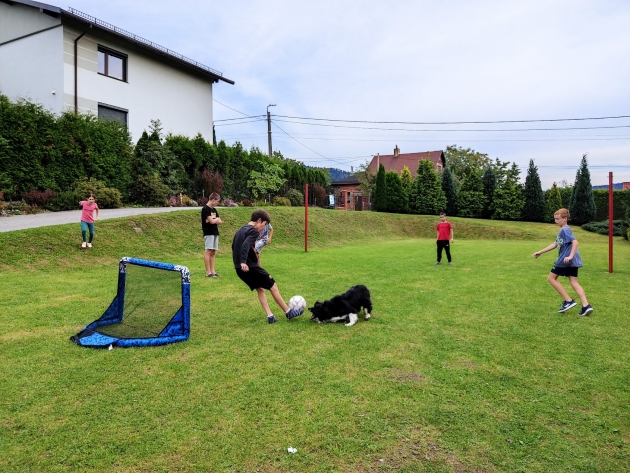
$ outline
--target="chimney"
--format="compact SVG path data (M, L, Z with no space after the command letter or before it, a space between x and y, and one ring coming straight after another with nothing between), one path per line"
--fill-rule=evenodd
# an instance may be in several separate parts
M397 145L396 146L394 150L394 157L398 157L400 153L400 151Z

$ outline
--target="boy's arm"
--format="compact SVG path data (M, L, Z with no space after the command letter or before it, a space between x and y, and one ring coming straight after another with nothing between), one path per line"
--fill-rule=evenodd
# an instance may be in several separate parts
M249 232L246 237L241 247L240 256L241 267L244 271L248 271L246 261L247 263L247 258L250 248L254 246L257 239L258 232Z
M267 244L271 243L272 238L274 230L273 231L273 226L269 231L267 240Z
M571 243L572 247L569 256L568 256L564 258L564 262L565 264L570 262L573 258L578 248L578 241L575 239L571 241Z
M454 240L454 231L452 227L451 227L450 232L450 236L451 244Z
M553 243L547 247L534 253L532 256L536 258L537 258L542 254L552 250L555 248L557 248L557 242L553 241L555 242Z

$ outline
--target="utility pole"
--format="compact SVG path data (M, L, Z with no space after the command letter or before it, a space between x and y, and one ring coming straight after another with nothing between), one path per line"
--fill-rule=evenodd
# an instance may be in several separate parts
M269 158L273 157L272 156L272 143L271 124L269 108L270 107L276 106L276 104L269 104L267 107L267 112L268 132L268 150Z

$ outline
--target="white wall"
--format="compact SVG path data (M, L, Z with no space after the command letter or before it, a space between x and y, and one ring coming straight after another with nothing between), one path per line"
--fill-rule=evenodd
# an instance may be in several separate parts
M163 123L163 132L193 136L200 132L208 141L212 140L212 83L152 59L122 43L114 43L100 39L87 33L79 42L78 94L80 111L84 113L88 111L97 114L98 102L128 110L128 123L133 141L137 141L144 130L148 130L151 119L158 119ZM97 74L97 49L99 44L128 55L127 64L127 83ZM64 88L67 107L74 107L74 62L73 41L81 32L67 29L64 38Z
M60 113L63 109L63 57L61 48L63 31L63 27L57 27L0 46L0 92L14 101L21 98L41 104L54 113ZM36 9L17 4L11 6L0 2L0 43L5 41L60 24L60 20L41 13Z

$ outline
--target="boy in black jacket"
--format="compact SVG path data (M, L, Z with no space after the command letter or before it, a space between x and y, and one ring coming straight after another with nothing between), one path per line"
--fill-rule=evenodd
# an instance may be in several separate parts
M233 260L236 272L240 279L247 284L252 291L256 290L258 294L258 299L266 313L269 325L277 321L271 310L267 301L265 290L269 290L274 300L285 313L289 320L303 314L303 309L290 309L283 299L275 281L263 268L259 266L258 259L255 249L255 245L260 233L270 221L270 215L264 210L257 210L252 213L250 222L239 229L235 234L232 245Z

